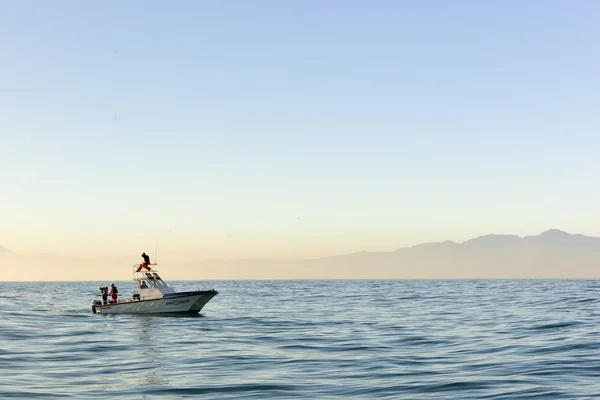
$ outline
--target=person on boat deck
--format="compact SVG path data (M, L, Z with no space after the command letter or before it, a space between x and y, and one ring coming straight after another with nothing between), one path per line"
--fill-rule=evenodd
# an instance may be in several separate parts
M138 272L143 268L148 269L146 270L150 271L150 266L149 268L150 263L150 259L148 255L147 256L145 252L140 256L143 258L144 262L141 264L140 265L136 271L137 272Z
M103 304L105 305L107 304L108 292L108 287L102 287L101 290L101 295Z
M111 283L111 289L110 296L112 297L113 303L117 303L118 294L118 290L114 283Z

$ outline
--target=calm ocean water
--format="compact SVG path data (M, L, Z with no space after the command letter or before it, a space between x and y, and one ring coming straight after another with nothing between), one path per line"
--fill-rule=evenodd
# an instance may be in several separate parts
M272 399L276 398L347 399L387 398L392 399L600 399L600 281L518 281L237 281L171 282L176 289L214 288L221 292L204 309L200 317L161 317L126 315L92 315L89 305L98 287L111 282L28 283L0 283L0 398L149 399L201 398L206 399ZM121 293L130 292L130 282L118 282Z

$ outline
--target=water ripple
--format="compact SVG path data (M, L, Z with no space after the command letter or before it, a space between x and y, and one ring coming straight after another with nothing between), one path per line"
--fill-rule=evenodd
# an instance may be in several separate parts
M598 281L553 280L436 281L416 280L410 281L218 281L208 284L221 292L197 317L111 315L92 315L89 306L95 289L104 282L50 283L0 283L0 399L90 398L149 399L153 398L254 399L286 398L355 399L585 399L600 398L599 319ZM201 282L174 282L180 290L204 286Z

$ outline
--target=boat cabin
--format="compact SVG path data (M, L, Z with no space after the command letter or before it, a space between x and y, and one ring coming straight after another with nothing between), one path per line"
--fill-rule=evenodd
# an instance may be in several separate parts
M133 300L147 300L161 298L166 294L173 293L176 292L166 284L159 275L157 271L153 269L141 271L135 271L140 266L138 265L140 264L134 265L134 277Z

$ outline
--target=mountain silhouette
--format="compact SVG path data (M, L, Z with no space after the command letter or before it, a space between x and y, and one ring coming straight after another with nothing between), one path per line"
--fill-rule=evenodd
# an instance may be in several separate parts
M600 278L600 238L568 233L557 229L551 229L534 236L526 236L490 234L477 237L459 243L451 241L427 243L395 250L375 252L364 251L355 253L329 256L313 259L270 259L262 258L239 260L219 260L184 263L168 263L170 279L185 280L232 279L535 279ZM3 279L8 280L29 280L33 276L40 280L56 280L56 270L68 271L70 280L109 279L129 279L130 257L107 260L101 258L83 259L48 255L20 256L0 247L0 265L5 266Z
M199 270L209 274L214 271L251 279L269 279L273 278L306 279L344 278L353 279L486 279L557 278L600 278L600 238L568 233L557 229L551 229L534 236L501 235L495 234L479 236L460 243L450 241L427 243L387 252L362 252L305 260L240 260L216 261L188 266L189 273Z
M0 254L15 254L13 253L9 250L1 246L0 247Z

